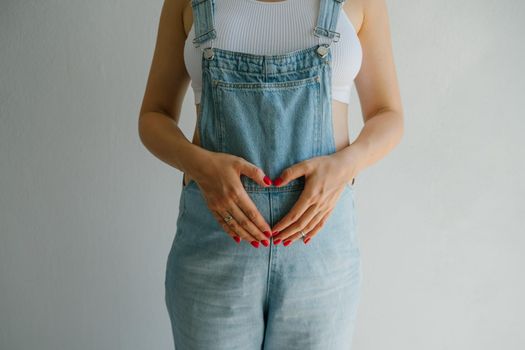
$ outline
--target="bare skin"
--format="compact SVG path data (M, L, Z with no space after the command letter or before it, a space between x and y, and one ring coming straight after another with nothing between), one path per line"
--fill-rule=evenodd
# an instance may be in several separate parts
M190 143L178 126L183 100L191 80L185 68L183 57L184 43L193 22L192 8L190 0L165 0L161 13L156 46L139 118L139 135L144 145L159 159L183 172L185 185L194 180L203 194L213 215L229 236L251 242L254 247L258 247L258 241L268 246L268 239L273 233L274 245L283 240L286 246L301 238L300 231L306 232L305 243L317 234L328 218L345 186L361 171L386 156L401 140L403 133L403 111L392 52L389 22L385 0L347 0L342 7L358 33L363 49L363 63L355 82L360 101L364 125L357 138L350 145L348 131L348 104L332 99L334 133L336 152L330 155L312 158L289 167L280 174L280 187L303 175L306 179L305 187L292 209L272 227L266 222L242 186L239 175L244 174L263 186L272 186L265 183L265 174L261 169L241 158L230 154L209 151L201 147L196 128ZM228 224L222 219L230 214L234 217ZM199 114L200 104L196 104L196 118Z

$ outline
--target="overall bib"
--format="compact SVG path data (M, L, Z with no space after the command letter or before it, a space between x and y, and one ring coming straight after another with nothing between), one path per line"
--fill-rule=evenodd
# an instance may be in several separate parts
M238 245L222 228L210 211L197 183L192 180L186 185L183 180L176 234L166 263L165 300L171 323L176 350L350 350L360 293L361 277L360 251L356 231L356 214L353 182L346 185L329 217L320 231L305 245L300 239L288 246L274 245L272 238L268 247L255 248L243 239ZM319 15L312 33L320 40L318 45L278 55L260 55L226 50L210 46L202 50L202 75L203 89L197 126L202 148L239 156L261 168L273 180L287 167L310 158L331 154L336 151L332 123L331 66L332 54L329 45L340 37L335 28L343 0L320 0ZM301 194L305 181L304 175L280 187L261 185L241 174L242 185L266 221L272 226L290 210ZM192 0L195 34L194 45L198 47L204 42L216 38L213 18L216 0ZM329 43L320 43L322 36Z

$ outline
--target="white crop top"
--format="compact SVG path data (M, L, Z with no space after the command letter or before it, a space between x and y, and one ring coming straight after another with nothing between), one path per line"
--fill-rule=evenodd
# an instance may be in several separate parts
M213 42L213 47L229 50L263 55L281 54L317 45L320 40L313 33L320 6L320 0L284 0L277 2L267 2L255 0L215 0L214 25L217 35ZM351 90L354 79L360 70L362 59L362 50L360 42L354 27L341 6L337 23L336 30L340 35L339 41L331 43L332 55L332 98L345 103L349 103ZM196 104L200 103L202 84L202 72L201 67L202 47L195 47L192 42L195 35L193 24L184 45L184 59L186 68L190 78ZM325 38L321 37L321 43L329 42Z

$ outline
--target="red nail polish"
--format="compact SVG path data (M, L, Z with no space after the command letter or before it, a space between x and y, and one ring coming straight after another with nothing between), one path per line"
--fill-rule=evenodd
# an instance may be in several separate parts
M281 177L277 177L273 182L273 183L275 186L279 186L283 181Z
M291 240L285 240L283 243L284 246L288 246L291 242Z
M233 239L238 243L240 243L240 237L238 236L234 236Z
M264 231L265 236L268 238L270 238L272 235L273 234L269 231Z
M311 237L308 237L304 240L304 244L307 244Z
M264 246L268 247L269 243L269 241L267 240L262 240L261 242Z
M255 247L256 248L260 247L259 246L259 242L254 240L255 241L251 241L251 245Z
M274 231L272 234L272 236L277 236L275 235L279 234L279 231Z
M276 239L278 240L274 240L274 245L278 245L281 241L281 239Z
M272 180L267 176L264 176L263 180L267 185L271 185L272 184Z

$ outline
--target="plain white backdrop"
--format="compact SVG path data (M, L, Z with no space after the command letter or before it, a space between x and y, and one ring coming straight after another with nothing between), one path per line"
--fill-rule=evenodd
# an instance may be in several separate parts
M137 133L137 118L152 57L162 1L1 0L0 5L0 349L5 350L171 349L173 345L168 315L164 303L164 273L166 259L174 235L182 173L156 159L142 146ZM355 340L355 350L401 349L426 350L520 350L525 348L525 254L524 116L525 2L519 0L411 1L388 1L395 57L405 110L406 130L402 143L386 158L359 174L356 181L356 201L364 274L362 295ZM195 118L192 90L188 90L184 104L181 127L191 139ZM349 115L352 141L363 124L355 89Z

